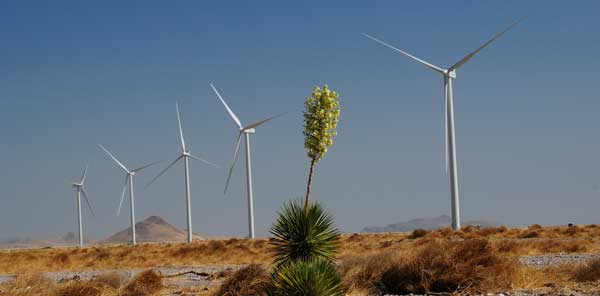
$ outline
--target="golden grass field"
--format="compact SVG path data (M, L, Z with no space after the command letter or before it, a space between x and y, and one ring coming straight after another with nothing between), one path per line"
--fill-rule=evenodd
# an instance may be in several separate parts
M453 231L448 228L432 231L415 231L410 233L354 234L342 237L339 270L350 295L371 295L376 290L375 283L386 282L396 285L400 291L408 286L402 286L408 275L419 275L420 285L410 284L416 291L436 289L435 281L447 283L451 287L456 283L469 282L471 291L482 292L519 289L554 289L571 288L600 292L600 261L584 264L538 268L521 266L518 256L563 253L600 253L600 226L592 225L569 227L544 227L533 225L527 228L515 228L497 227L480 229L468 226L459 231ZM266 271L256 271L256 265L268 271L271 261L268 239L229 239L219 240L196 241L192 243L151 243L134 246L126 245L108 245L100 246L0 251L0 274L19 274L16 283L0 286L0 291L7 291L8 295L40 295L23 293L19 287L32 286L32 282L38 282L47 291L55 291L47 295L127 295L132 283L107 284L111 279L96 279L92 282L54 284L42 279L35 274L46 271L72 271L141 268L237 264L244 265L255 263L254 274L266 276ZM67 293L65 289L98 290L102 293L90 292ZM194 291L193 296L215 293L214 289L209 291ZM163 289L151 279L143 279L143 282L154 283L157 292ZM222 289L220 295L253 295L241 293L225 293ZM424 272L432 274L426 283L422 278ZM241 275L233 274L226 283L230 282ZM254 278L253 283L262 282Z

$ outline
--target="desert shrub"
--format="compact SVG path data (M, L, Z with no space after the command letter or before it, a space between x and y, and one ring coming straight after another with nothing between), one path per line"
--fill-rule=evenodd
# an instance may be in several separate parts
M340 234L338 230L333 227L333 219L323 208L318 202L310 203L306 209L302 203L298 201L291 201L283 205L283 208L271 230L273 237L270 241L271 248L274 255L274 262L277 266L299 260L309 260L323 258L330 261L334 261L340 242Z
M434 292L455 292L467 288L474 291L482 290L489 287L500 288L509 288L515 280L516 272L520 266L516 259L498 255L488 240L482 239L473 239L461 241L446 241L436 240L424 245L413 254L404 258L389 268L382 274L380 283L384 293L398 294Z
M70 263L70 259L68 254L64 253L59 253L55 255L53 259L54 261L62 265L66 265Z
M162 278L156 273L152 270L145 270L137 275L127 283L124 287L122 291L122 296L137 296L156 295L161 291L163 287Z
M52 295L59 296L99 296L103 295L103 290L100 288L88 282L81 282L77 281L60 288L55 291Z
M528 227L531 230L537 230L542 229L542 226L539 224L533 224Z
M587 282L600 281L600 258L589 260L589 261L574 269L573 276L572 275L573 280L581 282Z
M479 229L478 233L480 236L487 237L497 234L501 233L505 233L507 231L507 227L505 226L501 226L497 227L486 227Z
M407 237L410 239L414 239L424 237L426 234L427 236L428 231L424 229L420 229L420 228L412 231L412 233Z
M576 226L572 226L565 229L563 233L569 236L574 236L583 229L579 228L581 227Z
M262 265L256 264L251 264L235 272L227 278L217 291L214 294L214 296L259 296L268 295L272 288L269 275L266 269Z
M378 293L378 284L383 273L388 269L398 262L398 252L388 251L389 252L384 252L372 254L366 256L362 255L356 255L352 257L342 258L340 266L338 268L342 277L342 285L346 291L365 291L370 295Z
M540 236L540 233L538 231L534 230L530 231L526 231L520 234L518 237L521 238L525 239L530 238L536 238Z
M344 296L341 283L341 279L332 263L324 258L311 260L299 260L290 262L280 266L272 273L272 280L274 291L274 295L283 296Z
M0 288L3 290L0 295L14 295L25 296L42 295L47 294L55 288L55 282L39 273L34 274L25 274L17 276L17 277L13 283L6 287Z

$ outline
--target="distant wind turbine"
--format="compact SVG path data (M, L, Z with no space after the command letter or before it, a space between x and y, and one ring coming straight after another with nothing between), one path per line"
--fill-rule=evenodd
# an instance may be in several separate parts
M452 228L456 230L460 229L459 195L457 169L455 138L454 114L452 82L456 77L456 70L463 66L482 50L505 33L511 29L524 19L522 19L514 22L504 30L498 33L475 50L467 55L447 69L442 68L416 57L381 40L367 34L362 35L396 51L422 64L439 73L444 77L446 130L446 170L448 170L448 156L449 158L450 180L452 220Z
M195 159L215 167L218 168L218 166L199 157L192 155L186 147L184 139L178 105L176 102L176 108L179 130L181 145L182 150L180 155L168 166L162 171L153 179L151 181L146 187L150 186L154 182L163 174L173 166L180 160L183 159L184 161L185 183L187 218L188 242L192 242L193 239L192 230L191 203L189 177L189 158Z
M81 178L79 182L71 183L76 190L77 203L79 234L79 246L82 247L83 245L83 224L82 220L81 199L82 193L93 217L94 213L91 205L88 199L84 185L84 183L88 167L87 164Z
M111 153L103 146L99 144L100 148L107 153L110 158L121 168L125 171L125 181L119 205L117 212L117 216L120 215L121 206L124 199L125 193L127 189L127 185L129 184L130 206L131 230L131 241L134 246L136 243L135 215L134 206L134 201L133 178L136 173L146 168L156 164L161 161L154 162L140 167L130 171Z
M213 84L209 84L233 120L239 128L239 132L237 138L235 148L231 165L229 170L224 192L225 193L227 192L228 186L236 160L240 144L242 134L245 134L246 154L246 172L247 188L248 210L248 219L249 233L248 237L252 239L255 238L253 203L252 177L251 170L250 145L250 134L255 133L255 128L264 123L281 116L285 114L284 113L268 118L246 126L243 126L241 122L227 104Z

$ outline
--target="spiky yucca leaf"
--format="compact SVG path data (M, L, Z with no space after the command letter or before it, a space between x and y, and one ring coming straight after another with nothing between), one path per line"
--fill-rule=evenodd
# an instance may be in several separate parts
M318 259L306 261L300 260L286 264L280 266L273 271L272 278L272 282L274 289L274 295L281 296L340 296L344 295L341 283L341 279L332 263L325 259Z
M305 210L304 205L299 201L293 200L284 204L283 208L270 232L274 236L270 242L274 254L275 264L277 266L299 260L309 260L322 258L329 261L333 261L339 247L340 239L340 234L337 229L333 227L333 219L323 208L319 203L313 203Z

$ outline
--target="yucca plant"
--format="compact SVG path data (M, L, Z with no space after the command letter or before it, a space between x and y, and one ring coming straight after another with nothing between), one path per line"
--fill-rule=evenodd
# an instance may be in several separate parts
M340 277L332 263L324 259L317 259L308 261L300 260L282 265L273 272L272 277L272 282L274 290L274 295L281 296L340 296L344 295Z
M276 266L287 264L299 260L305 261L319 259L323 259L329 261L335 260L335 256L339 247L340 237L339 231L333 227L333 219L323 208L318 202L312 203L306 209L300 200L293 200L284 204L283 208L270 232L274 236L270 241L274 255L274 262Z

